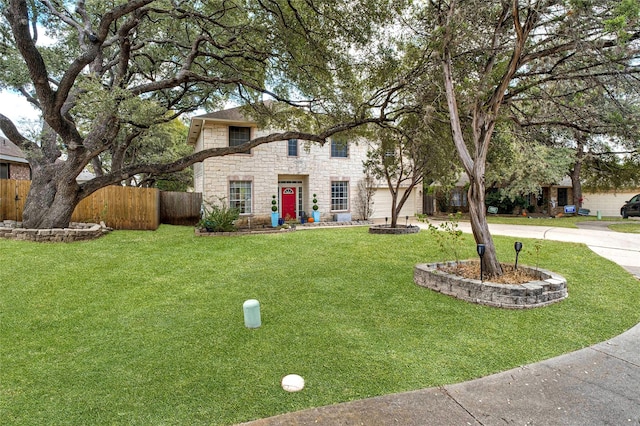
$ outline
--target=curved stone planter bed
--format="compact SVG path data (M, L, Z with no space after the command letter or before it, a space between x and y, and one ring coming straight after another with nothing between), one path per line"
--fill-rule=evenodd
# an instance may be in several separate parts
M45 242L71 242L97 239L112 230L102 223L100 224L88 223L70 223L68 228L38 229L33 229L23 228L21 222L9 221L0 222L0 238L24 241Z
M519 269L525 269L540 275L538 280L522 284L501 284L465 278L460 276L447 273L438 268L445 266L455 266L455 262L445 263L417 264L414 269L414 282L418 285L469 302L496 307L511 309L523 309L547 306L565 299L568 295L566 279L560 275L544 269L536 269L525 266L519 266Z
M390 225L378 225L369 227L369 233L372 234L397 235L414 234L420 232L420 227L414 225L404 226L397 226L392 228Z

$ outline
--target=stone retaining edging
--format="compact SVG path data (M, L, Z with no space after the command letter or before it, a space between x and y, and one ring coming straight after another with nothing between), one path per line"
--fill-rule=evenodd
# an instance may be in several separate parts
M377 225L369 227L369 233L372 234L395 235L414 234L420 232L420 227L415 225L403 226L397 226L392 228L390 225Z
M455 266L455 262L443 263L419 264L414 267L414 282L418 285L466 301L495 307L511 309L523 309L540 307L561 301L568 297L567 282L565 278L560 275L544 269L536 269L525 266L519 266L519 269L527 269L540 275L540 280L530 282L522 284L501 284L473 279L467 279L457 275L449 274L438 268L445 266Z
M21 222L9 221L2 221L0 224L0 238L23 241L44 242L71 242L96 239L111 231L103 223L99 224L87 223L70 223L69 228L37 229L31 229L23 228Z
M212 237L229 236L240 236L251 235L268 234L272 234L286 232L291 232L296 230L296 228L273 228L269 227L265 228L245 229L241 229L237 231L223 232L211 232L204 230L195 227L195 236L208 236Z
M278 228L267 227L261 228L243 229L233 232L210 232L204 231L196 227L195 232L195 236L240 236L247 235L268 234L315 228L354 226L358 226L372 224L373 222L369 220L355 220L357 221L341 222L332 221L328 222L318 222L299 224L301 223L296 224L296 227L288 228Z

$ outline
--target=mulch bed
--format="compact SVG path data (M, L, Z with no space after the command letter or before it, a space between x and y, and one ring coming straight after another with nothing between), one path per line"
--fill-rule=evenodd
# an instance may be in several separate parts
M536 273L531 271L526 268L515 270L514 265L501 263L504 274L501 276L489 276L485 271L484 276L484 280L500 284L522 284L533 281L539 280L540 276ZM480 279L480 261L469 261L464 263L453 266L445 266L438 269L450 274L461 276L468 279Z

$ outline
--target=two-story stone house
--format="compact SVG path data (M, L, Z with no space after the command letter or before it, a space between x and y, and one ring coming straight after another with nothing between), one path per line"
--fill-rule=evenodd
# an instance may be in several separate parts
M215 202L221 197L231 206L240 209L241 215L265 219L270 216L272 196L276 195L279 217L284 218L298 218L304 213L311 217L313 195L315 193L322 221L360 219L358 186L364 178L363 165L368 147L367 141L354 141L337 138L329 140L324 146L301 140L280 141L261 145L246 153L210 158L194 165L194 187L196 192L201 192L205 201ZM239 145L256 137L269 134L274 131L259 129L256 122L243 116L239 107L194 117L191 119L188 141L198 151L211 148ZM385 182L376 185L373 204L374 212L371 217L390 217L390 195ZM416 191L404 208L403 214L412 216L418 211L420 190Z

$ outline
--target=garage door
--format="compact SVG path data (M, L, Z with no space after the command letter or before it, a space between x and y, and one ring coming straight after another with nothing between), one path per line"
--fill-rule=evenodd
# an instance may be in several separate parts
M589 209L591 215L596 215L599 210L602 216L607 216L620 217L620 209L624 203L635 195L640 193L640 189L631 192L605 193L590 194L586 193L583 196L583 208Z
M386 188L377 188L374 197L374 201L372 218L380 218L391 217L391 213L392 199L390 191ZM416 204L416 196L417 190L414 189L413 194L408 198L403 207L399 216L402 217L407 216L413 216L417 213ZM404 191L403 191L398 195L398 199L403 195Z

